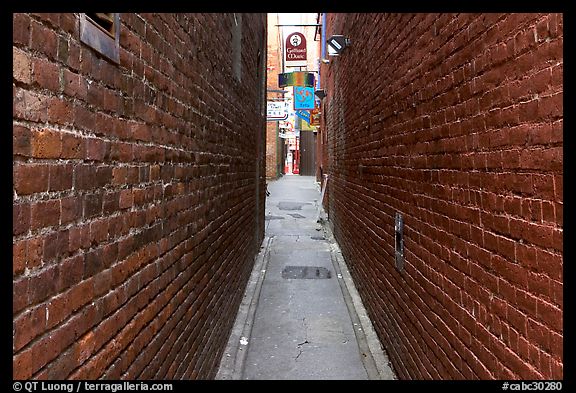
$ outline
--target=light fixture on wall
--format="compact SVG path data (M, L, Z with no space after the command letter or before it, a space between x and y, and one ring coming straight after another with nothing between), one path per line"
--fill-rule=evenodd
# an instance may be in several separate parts
M325 98L326 97L326 93L324 89L318 89L317 91L316 89L314 94L321 100Z
M350 46L351 42L349 38L342 35L333 35L327 40L328 48L328 54L331 56L337 56L341 54L344 49Z

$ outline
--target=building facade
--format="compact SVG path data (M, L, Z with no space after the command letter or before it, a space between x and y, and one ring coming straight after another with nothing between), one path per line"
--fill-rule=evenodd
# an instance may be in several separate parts
M273 101L282 100L284 96L283 90L278 87L278 73L282 73L282 52L281 39L278 14L268 14L267 17L267 84L267 99ZM283 149L281 145L283 141L279 136L279 128L278 121L267 121L266 128L266 177L269 179L277 179L283 172L284 168Z
M213 378L263 236L265 194L266 14L17 14L13 15L13 379L168 379Z
M283 174L297 174L314 175L316 170L315 159L315 130L308 123L294 114L294 93L293 86L285 86L281 89L278 84L278 75L282 73L288 73L296 71L305 71L313 73L317 82L318 78L320 38L317 13L304 13L300 14L282 13L268 13L268 101L286 101L289 108L289 117L284 121L267 121L267 128L266 173L268 179L274 179ZM293 33L301 33L306 42L306 59L296 65L287 61L285 50L287 38ZM304 173L300 173L302 156L305 164ZM301 144L301 135L304 131L305 145Z

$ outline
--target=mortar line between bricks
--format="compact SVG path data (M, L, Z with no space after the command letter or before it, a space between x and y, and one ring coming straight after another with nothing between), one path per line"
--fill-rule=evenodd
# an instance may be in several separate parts
M50 124L48 125L44 122L39 121L37 122L28 120L16 119L13 124L35 130L42 130L46 129L59 131L65 134L69 134L88 139L93 138L106 142L115 143L126 143L132 145L146 146L153 147L157 147L185 152L194 151L200 151L199 149L195 150L189 150L184 148L180 148L176 145L163 144L153 140L148 141L123 138L110 134L98 135L96 132L76 127L71 127L67 124ZM55 160L67 160L84 162L88 159L82 158L44 158L44 160L54 161ZM141 161L120 161L120 163L131 164L135 163L152 164L157 164L157 162ZM150 125L145 121L131 121L135 124L139 124ZM104 165L109 163L109 161L99 160L91 160L100 163ZM27 157L27 159L34 159L41 162L37 157ZM170 132L171 129L167 128L165 130Z

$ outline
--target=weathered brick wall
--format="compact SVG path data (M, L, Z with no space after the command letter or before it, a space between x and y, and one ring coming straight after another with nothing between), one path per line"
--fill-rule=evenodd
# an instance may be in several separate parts
M400 14L330 14L327 33L349 35L353 45L322 69L328 94L325 104L330 176L330 212L334 230L372 320L400 378L558 379L563 377L563 168L563 28L562 14ZM394 216L397 211L404 215L405 271L396 270L394 255Z
M39 378L93 378L130 379L213 378L263 235L265 94L266 14L245 14L242 19L241 82L232 76L232 14L121 14L120 65L110 62L79 41L79 14L13 14L13 190L13 377L18 379Z

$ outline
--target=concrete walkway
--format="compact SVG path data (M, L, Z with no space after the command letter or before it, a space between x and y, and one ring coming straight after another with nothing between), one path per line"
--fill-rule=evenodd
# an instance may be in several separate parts
M266 236L248 285L216 379L267 379L271 380L302 379L310 380L347 379L363 380L370 379L395 379L354 286L339 250L328 229L317 222L321 193L314 177L286 176L268 184L271 195L266 200Z

